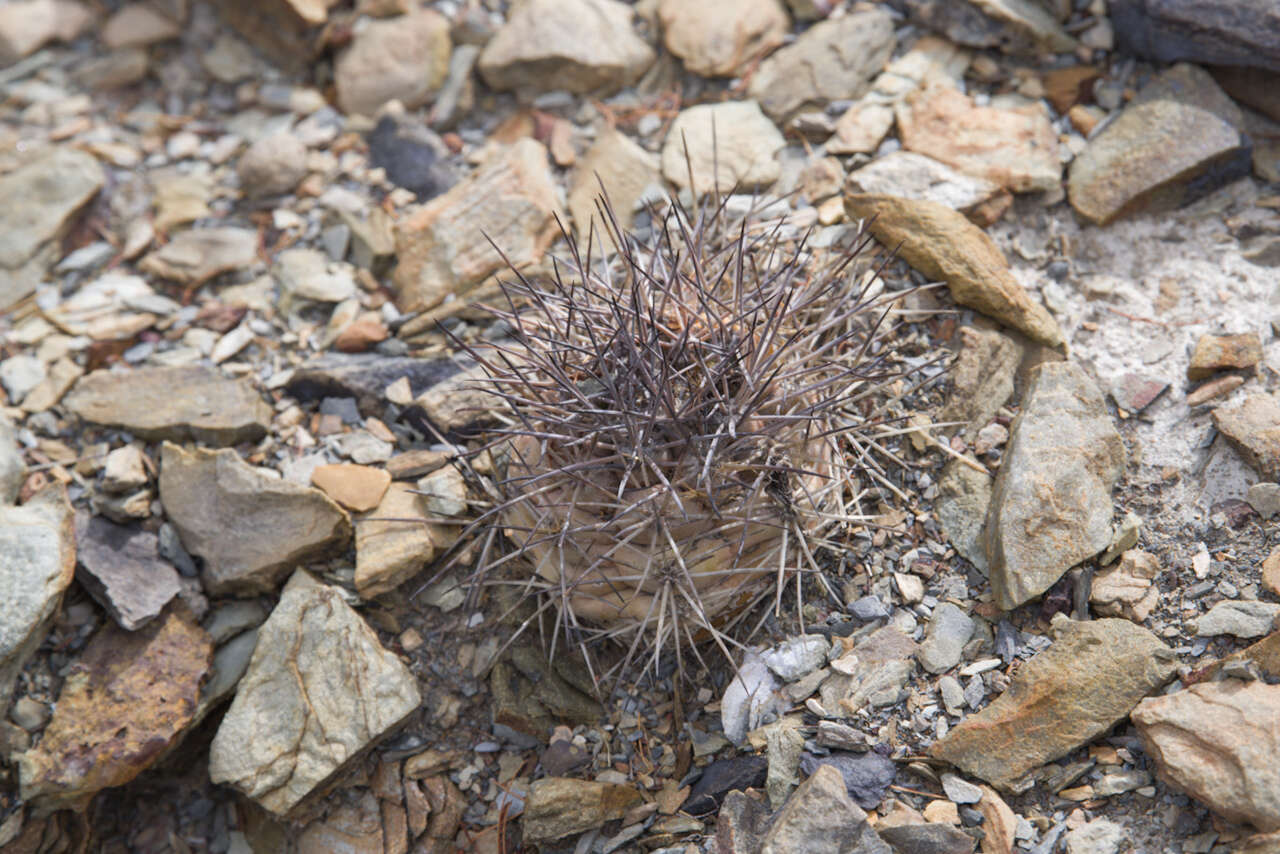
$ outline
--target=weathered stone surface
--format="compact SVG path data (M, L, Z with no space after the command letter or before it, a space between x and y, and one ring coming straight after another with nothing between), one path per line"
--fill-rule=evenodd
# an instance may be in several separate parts
M248 268L257 261L258 238L257 230L229 227L189 229L178 234L169 242L146 256L139 265L143 271L167 279L189 284L199 284L221 273Z
M384 826L378 798L369 790L364 790L349 801L341 804L323 818L312 822L297 835L296 854L327 854L332 851L347 854L382 854L389 851L403 851L407 846L402 840L400 849L396 849L394 840L387 837L391 828Z
M686 69L696 74L709 77L731 77L739 74L753 62L781 45L790 28L787 14L779 0L709 0L699 3L688 3L681 0L660 0L656 12L662 27L664 44L671 53L681 58Z
M1019 669L1008 689L987 707L962 721L930 750L931 754L1001 788L1009 788L1016 780L1042 764L1065 755L1103 733L1125 717L1143 697L1165 684L1177 672L1175 656L1154 634L1126 620L1115 619L1075 622L1062 617L1055 621L1056 642Z
M1100 391L1081 369L1069 362L1050 362L1033 369L1020 414L1013 423L1010 440L994 483L984 534L993 598L998 607L1008 611L1046 591L1072 566L1104 550L1111 540L1111 492L1125 468L1124 445L1108 414Z
M20 507L0 506L0 708L8 708L14 682L26 662L44 639L47 628L59 608L63 594L73 577L75 568L75 535L72 511L63 488L49 488L37 494Z
M637 204L653 189L662 187L658 158L644 149L629 137L616 129L606 129L599 136L576 166L570 178L567 205L579 238L585 240L594 222L598 241L604 237L604 224L595 209L596 200L603 192L608 196L620 226L625 230L630 228Z
M287 132L277 132L256 140L240 158L236 167L242 190L250 197L269 196L292 192L297 185L307 174L307 149L295 135Z
M1280 480L1280 405L1271 394L1257 394L1249 397L1241 404L1231 409L1217 408L1213 411L1214 424L1250 466L1270 482Z
M1280 749L1280 686L1229 679L1198 684L1172 694L1144 699L1131 715L1148 755L1155 759L1159 778L1182 790L1232 821L1250 822L1263 831L1280 830L1280 766L1274 759Z
M770 117L779 120L806 106L820 107L837 100L858 98L868 90L872 77L884 68L892 54L895 44L892 17L883 9L872 9L817 23L801 34L791 45L779 50L762 62L752 77L748 92Z
M339 107L345 112L371 116L387 101L399 100L409 109L417 108L431 99L444 81L448 70L451 51L448 19L433 9L419 9L411 13L384 20L369 21L357 33L350 46L340 54L334 66L334 79Z
M394 274L400 308L405 312L433 308L449 295L477 283L506 265L502 258L489 242L490 238L517 268L538 262L556 234L555 216L560 209L547 161L546 148L532 139L522 139L492 158L468 178L396 225L395 234L399 263Z
M296 299L320 302L336 303L351 299L357 291L353 268L344 262L334 262L322 251L309 248L291 248L278 253L272 268L272 275L279 282L282 294L281 303L286 306Z
M909 96L896 106L896 116L904 149L927 155L967 174L982 178L1017 193L1054 190L1060 186L1061 170L1056 133L1045 110L1039 105L1006 109L988 106L976 106L968 96L951 87L932 87Z
M890 854L891 850L876 834L867 821L867 814L849 798L844 778L837 769L829 765L821 765L795 791L774 818L762 841L761 854L785 854L801 851L822 854Z
M384 470L367 466L348 464L319 465L312 473L312 484L348 509L358 512L371 510L381 502L391 481L391 475Z
M960 330L961 350L950 371L952 390L938 419L945 421L962 421L967 423L961 433L971 442L979 431L991 422L999 410L1013 395L1016 371L1024 356L1024 348L1014 339L995 330L986 330L973 327L964 327Z
M927 636L920 649L919 657L922 665L928 672L936 674L949 670L959 663L964 645L968 642L975 629L974 621L957 606L945 601L935 608L931 617Z
M193 366L151 367L127 371L97 370L79 379L63 402L68 410L89 422L124 429L148 440L194 440L217 445L227 445L256 440L264 436L271 421L271 409L247 380L229 380L216 368Z
M944 34L955 43L978 48L999 48L1002 52L1020 55L1072 51L1077 44L1044 6L1027 0L905 0L904 4L911 18L928 29Z
M281 577L298 565L341 549L351 537L351 524L345 512L320 491L270 477L250 467L231 449L216 452L197 448L189 451L166 442L162 451L159 487L161 500L187 551L204 559L204 583L210 594L255 594L274 590Z
M6 420L0 418L0 507L14 503L18 497L25 475L26 468L22 453L17 443L16 428Z
M523 816L524 839L529 842L551 841L601 826L607 822L621 818L633 807L641 803L640 794L633 786L565 778L549 777L534 782L530 787Z
M1119 46L1125 51L1164 62L1183 60L1204 64L1257 67L1280 71L1280 10L1266 0L1114 0L1108 6Z
M667 179L681 188L688 188L692 171L693 191L700 196L713 191L725 193L765 188L777 180L781 171L775 155L785 145L782 135L753 100L693 106L680 112L667 133L661 156L662 172Z
M94 636L64 682L52 718L38 746L17 757L22 798L45 808L83 808L97 791L127 783L152 764L192 721L202 680L212 660L213 647L208 635L180 608L174 608L140 631L130 633L110 624Z
M357 590L363 598L369 599L387 592L415 575L441 552L453 545L462 527L429 523L425 499L406 484L394 483L387 488L381 501L368 518L356 520L356 571L354 581Z
M1203 335L1198 339L1187 369L1187 377L1192 380L1206 379L1223 370L1248 369L1257 365L1262 359L1262 345L1257 332L1248 332L1236 335Z
M153 620L179 592L180 584L176 569L159 557L157 536L140 528L118 525L102 517L77 519L77 556L83 571L78 574L79 581L125 630L134 631Z
M957 828L945 823L933 822L929 823L902 825L879 830L879 835L893 850L896 854L972 854L976 844L974 838Z
M1163 379L1134 373L1125 373L1116 379L1111 386L1110 392L1119 409L1131 414L1135 414L1141 412L1168 390L1170 384Z
M1043 306L1034 302L1012 275L1005 257L990 237L955 210L933 202L870 194L846 194L845 205L849 218L856 221L876 217L868 225L881 244L895 248L906 262L933 280L946 281L955 301L975 309L1050 347L1064 347L1063 334L1056 321Z
M1090 601L1099 615L1118 616L1138 622L1144 622L1159 602L1159 591L1152 583L1162 570L1159 561L1155 556L1137 549L1131 549L1124 552L1118 565L1114 568L1095 577L1090 590Z
M993 478L958 459L947 464L939 481L939 494L935 509L938 520L949 541L959 554L985 574L989 573L987 557L982 540L982 532L990 502Z
M845 185L848 193L884 194L934 202L968 214L991 202L1003 193L1001 186L993 181L965 174L931 157L908 151L896 151L878 158L850 174Z
M1242 638L1251 638L1260 637L1271 632L1276 619L1280 614L1280 604L1251 600L1226 600L1215 605L1197 622L1196 631L1197 636L1208 637L1226 634Z
M355 399L361 412L368 415L382 412L387 387L402 379L408 380L411 396L420 395L437 384L457 374L463 365L454 359L424 359L409 357L384 357L380 355L357 355L328 353L297 366L285 389L288 394L302 401L317 401L327 397L350 397Z
M31 294L58 257L60 250L59 242L75 217L104 185L104 170L91 155L70 147L55 147L0 179L0 310ZM11 4L0 8L6 10L26 4Z
M227 783L276 815L288 813L413 712L422 701L415 679L402 662L379 644L378 638L335 588L320 583L300 569L288 582L275 609L259 630L259 640L244 677L210 747L210 778L216 783Z
M93 22L95 16L86 6L72 0L17 0L0 6L0 68L9 65L54 40L66 42L73 40Z
M653 62L656 55L652 48L632 30L632 7L615 0L529 0L512 9L506 23L486 45L478 60L478 69L487 84L498 90L514 90L523 96L554 90L565 90L576 93L600 92L607 95L635 81Z
M144 46L178 37L182 31L180 23L144 3L130 3L120 8L105 20L98 35L107 48L118 49Z

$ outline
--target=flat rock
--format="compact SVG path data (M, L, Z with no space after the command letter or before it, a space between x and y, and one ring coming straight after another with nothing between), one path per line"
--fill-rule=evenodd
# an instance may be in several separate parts
M0 67L5 67L30 54L52 41L71 42L93 23L95 15L88 7L72 0L17 0L0 6Z
M1033 300L1013 276L1003 254L988 235L955 210L933 202L870 194L850 194L845 197L846 212L853 221L870 219L869 228L882 244L895 249L905 261L934 281L947 281L953 299L1023 333L1034 340L1053 348L1064 347L1063 334L1056 321L1043 306Z
M1270 519L1280 514L1280 484L1265 482L1252 484L1246 493L1246 502L1264 519Z
M968 215L993 201L1003 193L1002 187L996 182L963 173L933 158L915 152L899 150L877 158L867 165L849 174L845 185L846 191L855 194L883 194L928 201L944 205Z
M786 854L803 851L813 854L890 854L891 850L876 834L868 822L867 815L848 795L844 778L837 769L829 765L820 765L794 792L774 817L762 841L761 854Z
M570 177L567 204L579 239L585 240L594 226L598 240L603 239L605 225L596 209L596 201L602 192L608 196L621 229L628 230L632 224L636 207L654 187L662 187L658 157L646 150L625 134L615 129L605 129L577 163Z
M1154 579L1163 571L1158 560L1154 555L1135 549L1130 549L1122 554L1120 561L1113 569L1099 574L1093 580L1090 591L1090 602L1098 614L1109 616L1118 616L1138 622L1144 621L1159 603L1159 591L1154 585Z
M26 474L26 468L22 453L17 441L16 430L13 425L4 419L0 419L0 506L10 505L16 501Z
M557 233L555 218L560 206L547 161L545 146L527 137L493 156L473 174L396 225L395 236L399 262L393 277L401 311L418 311L436 306L451 294L459 292L507 266L500 254L489 244L489 238L504 251L511 264L518 268L538 262Z
M869 88L873 77L888 64L896 43L892 17L883 9L872 9L822 21L805 30L793 43L777 51L762 62L752 76L747 95L755 99L771 118L780 121L803 107L821 107L833 101L860 98Z
M74 575L76 559L73 513L62 488L49 488L38 493L20 507L0 506L0 708L7 708L12 695L13 684L29 658L44 640L48 628Z
M387 488L381 501L368 517L356 520L356 569L354 581L358 593L366 600L387 592L415 575L439 554L453 545L462 527L430 523L425 499L406 484L394 483Z
M1214 425L1239 453L1248 464L1269 481L1280 481L1280 405L1271 394L1256 394L1247 398L1239 405L1232 408L1216 408L1213 412Z
M724 193L766 188L779 178L780 168L775 156L785 143L781 134L763 113L755 100L693 106L681 111L672 123L665 140L661 156L662 175L679 187L689 189L691 171L695 195L701 196L714 191Z
M344 262L333 262L320 250L308 248L291 248L278 253L272 268L272 275L280 284L283 302L296 299L330 303L342 302L355 296L357 289L353 268Z
M616 0L529 0L512 9L505 25L489 40L479 58L478 69L485 82L496 90L513 90L524 96L560 89L575 93L610 94L635 81L656 59L654 50L632 30L633 8Z
M187 284L198 284L224 272L247 269L258 261L258 234L256 230L230 227L192 228L178 233L165 245L147 255L139 264L140 269L155 276Z
M1025 348L1015 339L998 331L967 326L960 329L961 351L950 369L951 391L938 420L967 422L961 433L971 442L980 430L990 423L999 411L1012 397L1017 370L1025 354Z
M1066 854L1115 854L1129 841L1130 835L1127 828L1105 817L1099 817L1067 832L1065 838Z
M656 12L662 28L664 44L670 52L681 59L686 69L703 77L732 77L740 74L752 63L781 45L791 28L787 13L780 0L711 0L699 3L688 3L681 0L660 0Z
M17 757L22 799L46 809L64 808L83 809L96 792L127 783L156 761L191 723L200 692L200 686L213 658L213 645L207 634L180 608L170 608L161 618L132 634L111 623L94 635L62 685L52 718L38 746Z
M1203 335L1198 339L1187 369L1188 379L1195 380L1207 379L1222 370L1253 369L1262 359L1262 343L1256 331L1234 335Z
M438 135L411 114L397 115L386 114L382 116L367 137L370 164L384 170L388 179L398 186L413 191L420 201L426 201L441 194L457 183L457 177L447 161L448 149ZM363 243L366 247L351 253L360 266L370 267L383 254L382 247L373 245L384 237L382 229L374 229L372 217L377 216L371 208L367 225L350 212L342 217L352 232L352 237L357 246ZM388 228L384 236L391 236Z
M1077 43L1044 6L1028 0L905 0L904 5L911 19L927 29L943 34L957 44L978 48L997 48L1006 53L1022 55L1072 51Z
M159 556L157 536L138 527L120 525L101 517L79 518L77 526L77 556L82 570L76 577L124 630L135 631L160 615L166 605L179 593L180 583L177 571Z
M529 789L523 816L524 839L530 842L551 841L599 827L610 821L620 819L632 808L641 804L641 795L634 786L550 776L533 782Z
M1268 0L1113 0L1108 9L1119 46L1126 52L1164 62L1184 60L1201 64L1254 67L1280 71L1280 16Z
M1011 426L1011 437L995 480L984 533L994 603L1008 611L1048 590L1068 569L1106 549L1111 540L1111 492L1125 469L1125 450L1097 387L1081 369L1070 362L1048 362L1033 368L1021 411Z
M71 147L53 147L0 179L0 310L31 294L60 256L60 241L70 227L75 217L102 188L105 178L104 170L91 155ZM9 10L24 3L0 7Z
M391 475L384 470L367 466L351 464L332 464L318 466L312 473L312 484L349 510L360 512L371 510L380 504L391 481Z
M281 578L299 564L333 553L347 544L353 532L347 514L322 492L263 474L244 462L233 450L213 451L198 448L187 450L167 442L162 449L159 494L167 514L187 551L204 559L204 585L210 594L253 594L273 591ZM235 531L237 535L229 538L227 531Z
M1198 684L1174 693L1141 701L1131 717L1143 741L1146 754L1155 760L1158 776L1173 787L1182 790L1230 821L1249 822L1265 832L1280 829L1280 767L1274 759L1280 749L1280 685L1226 679Z
M384 410L386 388L401 379L408 380L412 397L421 395L437 384L457 374L464 365L453 359L424 359L408 357L386 357L372 354L362 355L328 353L309 360L295 368L284 390L300 401L317 401L327 397L355 399L361 413L375 416Z
M921 645L919 657L922 666L930 673L937 674L951 669L961 661L963 647L972 636L975 629L974 621L957 606L945 601L934 609L925 641Z
M489 682L493 700L493 719L495 728L503 727L520 737L545 742L555 726L585 724L598 720L602 712L600 704L590 696L594 688L591 678L580 658L559 655L552 662L536 644L515 644L493 666Z
M1211 637L1221 635L1230 635L1242 638L1254 638L1269 634L1272 630L1276 619L1280 614L1280 604L1251 600L1226 600L1214 605L1196 624L1196 635L1202 637Z
M976 845L975 839L958 828L945 823L934 822L919 824L908 824L879 830L879 836L898 854L972 854Z
M830 643L823 635L804 635L781 643L760 654L764 662L780 679L789 682L794 681L821 667L826 663L830 650Z
M1126 620L1108 619L1080 622L1058 618L1054 644L1024 664L1015 674L1009 688L987 707L965 719L931 748L930 754L1001 788L1008 788L1023 775L1086 744L1125 718L1143 697L1164 685L1175 673L1178 665L1172 652L1152 633Z
M418 9L408 14L382 20L366 21L364 27L358 30L352 42L339 56L334 65L334 80L338 105L344 112L372 116L385 103L398 99L407 109L414 109L429 101L440 88L447 75L451 53L450 22L445 16L431 9Z
M257 440L266 434L272 415L271 408L247 379L228 379L216 368L194 365L170 367L148 367L127 371L97 370L79 379L63 400L67 409L88 422L127 430L146 440L193 440L216 445L228 445Z

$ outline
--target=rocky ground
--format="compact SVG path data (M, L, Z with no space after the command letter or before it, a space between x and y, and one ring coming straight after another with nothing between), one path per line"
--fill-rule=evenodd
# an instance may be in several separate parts
M1267 4L1240 0L960 0L440 1L8 0L0 9L0 611L0 851L717 852L1280 852L1280 549L1275 549L1280 482L1280 307L1280 17ZM602 699L576 657L547 658L532 633L507 646L523 614L503 592L464 584L478 545L460 536L488 499L450 463L490 400L441 327L467 343L499 340L511 330L471 305L494 297L505 260L538 276L565 247L557 222L586 235L601 185L630 228L651 229L647 205L714 192L784 198L769 210L818 252L840 252L864 223L895 259L884 276L901 322L893 357L929 381L894 405L906 429L886 442L903 463L864 485L865 524L843 531L823 581L766 623L733 665L709 655L709 672L659 675Z

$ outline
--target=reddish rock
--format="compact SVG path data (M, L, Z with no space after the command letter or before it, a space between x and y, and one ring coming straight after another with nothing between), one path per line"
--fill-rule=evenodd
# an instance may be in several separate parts
M1246 369L1255 367L1262 360L1262 348L1260 339L1256 331L1233 335L1202 335L1198 340L1187 370L1187 377L1192 380L1206 379L1221 370Z
M386 326L377 318L365 317L355 321L342 330L334 341L334 348L342 352L351 353L359 353L367 351L380 342L386 340L389 336L389 332Z

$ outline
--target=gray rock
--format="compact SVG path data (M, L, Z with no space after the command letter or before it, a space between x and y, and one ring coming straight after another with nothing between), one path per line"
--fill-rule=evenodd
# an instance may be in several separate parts
M16 500L25 477L25 464L21 450L17 444L16 429L7 421L0 418L0 506L13 504Z
M836 751L824 756L806 755L801 763L801 770L810 775L816 774L821 767L830 767L840 772L848 794L857 805L865 809L872 809L880 804L896 773L895 762L876 752L854 753Z
M830 650L830 643L823 635L805 635L800 637L792 638L762 653L761 657L769 668L783 681L790 682L797 680L826 664Z
M86 6L74 0L15 0L0 6L0 67L5 67L32 53L51 41L70 42L93 23L97 16Z
M762 659L754 653L747 653L735 676L726 687L721 703L722 727L726 737L735 744L740 744L745 740L747 733L776 718L784 704L777 692L778 683Z
M1211 637L1221 635L1230 635L1242 638L1251 638L1263 636L1271 632L1277 616L1280 616L1280 604L1250 600L1227 600L1214 605L1197 623L1196 634L1200 637Z
M1274 6L1266 0L1112 0L1108 9L1118 44L1123 51L1163 62L1185 60L1199 64L1254 67L1280 71L1280 20Z
M1261 482L1251 485L1246 494L1246 501L1265 519L1270 519L1280 514L1280 484L1269 482Z
M236 636L259 627L269 614L258 600L231 600L216 607L202 622L202 626L216 644L221 644Z
M1081 826L1067 832L1065 842L1067 854L1116 854L1130 839L1130 833L1125 827L1108 818L1098 817Z
M832 716L852 716L866 706L880 708L894 705L901 701L904 689L915 666L908 658L883 660L859 660L848 673L838 672L829 677L821 686L820 695L823 708Z
M0 383L4 388L11 404L16 406L24 400L29 392L41 384L46 379L46 368L39 358L28 354L20 354L0 361Z
M960 460L953 460L947 464L939 481L939 494L935 507L935 512L943 531L956 551L986 575L988 571L988 562L982 539L983 530L991 498L994 479Z
M1012 425L1012 435L993 487L992 498L983 533L994 601L1002 609L1009 610L1046 591L1071 567L1105 549L1111 541L1111 493L1125 466L1124 446L1108 414L1100 391L1081 369L1068 362L1050 362L1033 369L1021 412Z
M183 283L201 283L221 273L234 270L243 270L253 267L257 262L258 232L253 229L225 227L188 229L177 234L165 245L147 255L138 265L143 271L159 277Z
M781 807L798 782L797 776L806 739L799 731L794 721L784 720L767 726L765 730L768 767L766 778L766 792L771 806L776 809Z
M960 662L963 648L972 636L975 629L975 622L957 606L948 601L937 606L932 615L927 636L920 649L919 657L921 664L928 672L936 674L949 670Z
M285 815L415 711L422 700L415 679L399 658L382 647L376 635L345 601L341 592L298 570L285 587L278 604L262 627L248 668L209 748L209 771L212 782L229 784L274 814Z
M158 616L166 605L179 591L179 576L173 567L159 558L157 536L139 528L119 525L100 517L77 519L77 550L81 570L76 577L124 630L134 631Z
M912 20L928 29L944 34L950 41L970 47L997 48L1006 53L1019 55L1071 51L1076 43L1044 6L1027 0L904 0L903 4Z
M323 251L307 248L293 248L279 252L271 273L281 285L282 301L292 298L325 302L340 302L354 296L357 289L353 269L341 262L331 262Z
M853 602L849 607L853 616L860 620L867 621L886 618L892 614L891 609L875 595L866 595Z
M896 854L971 854L975 847L975 838L948 824L936 823L911 824L885 828L879 831L880 836L893 850Z
M400 100L406 108L413 109L427 102L443 84L448 70L451 51L448 19L435 10L421 9L410 14L384 20L369 21L356 35L349 47L340 54L334 66L334 79L339 107L345 112L371 116L387 101Z
M768 187L778 179L781 170L775 154L785 146L784 138L754 100L694 106L681 111L673 122L665 139L661 157L662 174L677 187L688 189L692 178L694 192L699 196L712 192L748 191Z
M762 842L759 854L790 854L801 850L810 854L891 854L891 850L877 835L868 823L866 813L850 799L843 777L837 769L824 765L816 768L810 777L799 786L775 817Z
M307 149L297 137L287 132L277 132L256 140L241 157L237 165L241 189L250 197L272 196L292 192L297 185L307 174Z
M982 799L983 793L980 787L966 781L954 774L944 773L941 777L941 782L944 792L951 801L957 804L976 804Z
M1002 192L1000 185L982 178L964 174L933 158L913 152L898 150L877 158L867 165L849 174L845 186L852 192L865 193L890 194L936 202L966 213L991 200Z
M1024 354L1024 347L1013 338L996 330L986 330L975 327L962 327L961 332L962 348L950 372L952 390L940 415L941 420L966 422L962 433L969 441L973 440L978 431L990 423L1000 409L1013 395L1016 372Z
M963 689L956 677L945 675L938 679L939 693L948 713L954 715L959 715L966 704L966 700Z

